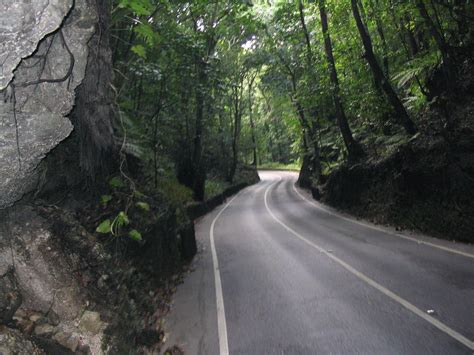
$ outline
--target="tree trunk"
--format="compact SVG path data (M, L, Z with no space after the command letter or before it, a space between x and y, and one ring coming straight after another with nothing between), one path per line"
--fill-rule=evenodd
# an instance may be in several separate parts
M228 179L232 183L236 172L238 161L239 139L240 138L241 124L242 111L241 102L242 96L241 98L242 83L240 83L238 87L234 88L234 128L232 144L232 161Z
M389 71L388 50L383 25L380 18L377 13L377 9L378 11L380 9L380 5L379 0L375 0L375 15L374 13L375 18L377 31L379 35L382 44L383 52L383 62L384 72L387 78L390 78Z
M203 148L202 143L204 124L204 113L206 96L206 92L208 84L207 64L207 60L214 52L217 41L214 37L211 36L207 38L207 47L204 59L198 53L196 64L197 70L198 86L195 91L196 110L195 121L195 127L191 163L191 186L187 186L193 190L195 198L200 201L204 199L205 189L206 172L202 160L202 154Z
M356 160L365 155L363 150L359 143L354 140L342 103L338 78L333 53L331 40L328 28L327 14L326 12L324 0L320 0L319 5L322 29L324 39L326 58L327 58L332 86L332 96L335 107L336 117L341 134L349 156L349 160Z
M297 183L300 187L307 188L311 188L312 183L311 182L311 174L312 176L311 167L311 155L309 149L305 130L303 130L303 142L302 146L303 150L303 159L300 171L298 178Z
M431 18L427 10L425 5L422 0L416 0L416 5L422 18L423 18L427 26L430 30L431 34L435 41L441 53L443 59L444 65L443 67L448 85L451 83L454 78L455 68L454 60L449 46L440 30L438 30L434 22Z
M356 0L351 0L353 14L365 51L365 57L373 73L375 81L380 84L394 110L398 120L408 134L412 134L416 133L416 129L414 123L411 119L397 94L388 80L385 76L378 62L374 53L371 38L361 18Z
M304 9L303 5L302 0L299 0L298 3L299 7L299 11L300 21L303 31L307 48L307 58L309 70L312 71L313 65L313 57L311 43L304 16Z
M206 63L201 60L198 64L198 86L196 90L196 110L195 129L193 141L192 159L191 180L192 185L191 187L194 193L194 197L198 200L203 200L205 191L205 173L202 164L202 141L204 113L205 97L204 91L207 84Z
M85 77L82 83L76 90L76 99L75 106L70 116L75 126L76 133L79 138L79 159L81 170L86 177L93 183L106 177L117 165L114 158L117 153L114 143L114 135L112 126L114 109L113 105L114 95L111 86L113 74L111 51L109 43L108 22L109 12L105 1L97 1L95 5L98 13L98 26L96 32L88 43L89 51Z
M313 149L312 169L315 177L319 180L321 176L320 149L317 140L318 127L317 120L317 114L315 110L312 111L311 123L305 116L304 111L302 106L298 99L296 99L295 103L298 114L302 122L306 127L307 134L310 134L311 145ZM307 66L313 83L317 81L314 71L314 64L312 48L309 33L306 24L304 14L304 8L302 0L298 0L300 21L304 36L307 49ZM296 85L296 81L293 73L292 80L295 96L297 92Z
M298 115L300 119L300 122L303 128L303 135L305 143L306 151L303 159L309 159L306 164L307 168L318 181L320 181L322 176L322 171L320 159L320 151L318 143L315 136L313 136L314 132L305 116L304 110L298 99L293 99L294 104ZM309 151L312 146L313 152ZM310 154L311 156L307 158L307 154ZM312 142L308 142L309 139Z
M407 14L404 20L402 18L401 23L401 28L405 31L407 38L411 56L414 57L418 54L419 50L419 48L417 40L416 40L414 32L411 30L410 26L410 22L411 20L408 14ZM408 27L407 25L406 27L404 22L408 22Z
M396 31L408 58L411 59L418 53L418 45L412 31L409 27L405 26L403 18L398 19L395 14L395 11L392 11L391 16L396 29ZM432 98L426 90L418 76L415 74L414 76L417 83L422 94L429 100L430 102ZM407 14L405 18L409 23L410 20ZM390 1L390 6L393 7L392 1Z
M252 164L256 169L257 165L257 149L256 138L255 127L255 123L253 119L253 112L252 87L255 79L257 75L257 74L253 76L249 84L248 92L249 110L249 117L251 132L252 147L253 153L253 159Z

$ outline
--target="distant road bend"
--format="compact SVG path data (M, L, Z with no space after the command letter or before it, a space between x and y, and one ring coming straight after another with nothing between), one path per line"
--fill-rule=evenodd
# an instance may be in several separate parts
M297 175L290 172L260 171L261 182L242 191L223 206L201 219L196 225L197 235L203 250L198 258L196 268L179 288L167 324L171 332L168 343L177 343L189 354L345 354L350 353L373 354L474 354L474 247L426 237L404 235L348 218L318 204L304 191L295 186Z

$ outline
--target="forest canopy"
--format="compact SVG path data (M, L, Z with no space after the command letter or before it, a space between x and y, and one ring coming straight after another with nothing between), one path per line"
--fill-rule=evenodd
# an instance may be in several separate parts
M441 90L450 89L460 75L462 64L473 52L473 2L462 0L386 0L206 1L119 0L113 3L111 23L111 44L114 60L116 97L120 110L117 130L125 137L125 150L145 161L150 180L157 184L161 173L172 171L178 181L191 189L198 200L205 197L206 181L209 177L232 183L240 166L244 164L258 166L294 166L301 169L300 183L307 186L325 181L329 174L343 164L387 157L401 144L408 141L420 131L420 115L439 95Z

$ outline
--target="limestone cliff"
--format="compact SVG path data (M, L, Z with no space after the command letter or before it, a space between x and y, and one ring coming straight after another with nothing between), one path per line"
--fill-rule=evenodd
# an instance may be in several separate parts
M84 79L88 56L88 43L95 30L97 22L97 14L94 6L85 1L77 1L72 9L73 0L38 1L0 0L0 9L0 97L0 209L11 205L36 186L39 173L38 165L48 152L71 133L73 126L66 116L70 113L75 102L75 90Z

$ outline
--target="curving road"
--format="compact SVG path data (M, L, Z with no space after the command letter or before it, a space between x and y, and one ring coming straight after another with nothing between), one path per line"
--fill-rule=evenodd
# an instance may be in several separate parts
M261 182L242 191L227 203L203 218L196 225L197 237L202 249L191 272L176 292L173 308L166 321L167 344L178 344L188 354L450 354L474 354L474 247L415 235L405 235L351 219L317 203L306 192L295 187L296 174L287 172L260 172Z

